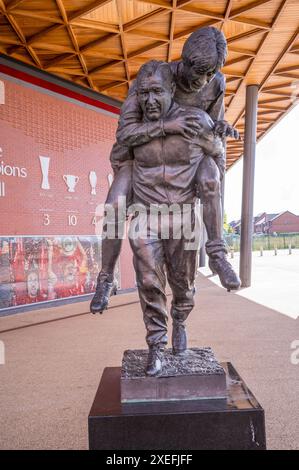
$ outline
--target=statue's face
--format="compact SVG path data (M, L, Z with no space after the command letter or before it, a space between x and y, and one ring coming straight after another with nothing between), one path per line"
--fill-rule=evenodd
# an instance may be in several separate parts
M194 55L187 60L183 61L183 72L184 78L188 85L191 91L199 91L208 83L213 79L218 70L217 66L218 56L216 52L208 56L203 56L199 53Z
M146 77L141 80L138 86L138 99L145 117L151 121L159 120L161 118L165 117L171 105L174 92L174 85L162 81L164 79L158 71L156 74L150 77Z

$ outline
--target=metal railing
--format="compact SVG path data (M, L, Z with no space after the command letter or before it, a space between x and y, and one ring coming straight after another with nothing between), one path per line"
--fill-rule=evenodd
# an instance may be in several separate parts
M281 233L276 235L258 234L254 234L253 239L252 246L252 250L255 251L280 250L278 249L299 249L299 233ZM225 240L228 246L229 250L233 250L235 252L240 252L240 236L235 234L225 234Z

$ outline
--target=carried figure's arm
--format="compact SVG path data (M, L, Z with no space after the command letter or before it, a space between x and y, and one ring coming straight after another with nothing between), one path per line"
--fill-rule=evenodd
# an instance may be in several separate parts
M198 127L197 138L197 142L201 147L205 154L215 158L223 157L225 150L223 140L219 134L215 130L215 124L208 114L198 109L197 123Z
M200 145L205 153L210 156L215 158L222 157L224 154L224 147L223 142L220 136L214 134L214 132L209 132L199 137L201 138L199 138Z
M158 137L163 137L167 134L180 134L186 137L188 137L196 135L198 128L196 121L196 117L194 113L187 113L179 119L150 121L144 122L142 121L143 115L138 101L135 84L133 84L131 88L128 96L122 106L116 136L118 144L127 147L132 147L142 145Z
M212 103L207 111L208 113L215 123L215 132L223 138L228 137L235 138L233 139L239 140L240 138L239 132L230 124L224 119L225 110L224 107L224 97L226 84L225 83L225 78L226 77L222 76L222 82L220 87L220 91L217 97Z

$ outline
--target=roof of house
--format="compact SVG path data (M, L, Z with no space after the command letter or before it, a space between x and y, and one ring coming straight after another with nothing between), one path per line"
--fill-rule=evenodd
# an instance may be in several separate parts
M263 217L263 218L259 220L256 222L255 221L255 225L260 225L265 223L266 221L266 217Z
M233 228L235 228L241 225L241 220L237 220L239 221L233 221L228 224Z
M283 214L288 213L296 217L299 217L299 216L290 211L286 210L287 211L283 211L278 214L273 214L273 216L270 220L272 221L278 218L283 215Z

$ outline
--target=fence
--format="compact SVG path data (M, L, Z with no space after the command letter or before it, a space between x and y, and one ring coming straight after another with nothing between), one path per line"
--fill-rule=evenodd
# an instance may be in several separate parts
M253 238L252 249L253 251L257 251L261 249L265 250L284 249L288 249L290 245L292 249L299 249L299 233L282 233L275 235L270 235L264 234L260 235L254 234ZM226 234L225 239L229 249L233 249L236 253L240 251L240 236L235 234Z

